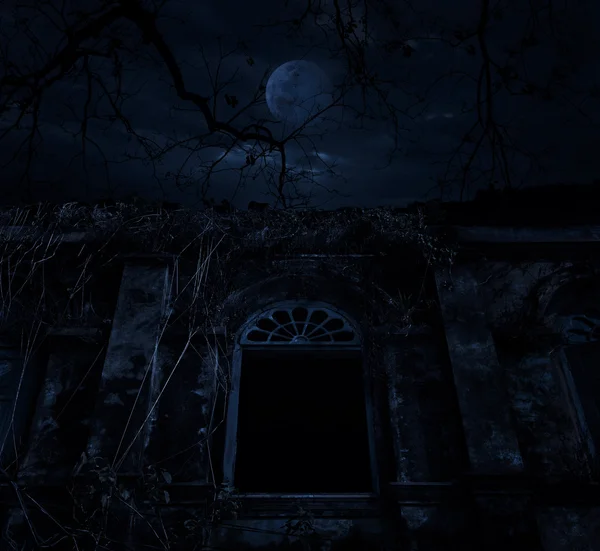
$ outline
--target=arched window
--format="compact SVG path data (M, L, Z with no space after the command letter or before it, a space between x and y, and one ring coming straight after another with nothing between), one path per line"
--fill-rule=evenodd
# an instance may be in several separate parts
M373 442L369 386L364 372L360 334L353 323L342 313L323 303L286 302L273 305L251 317L240 331L233 362L232 385L228 401L224 472L225 482L244 493L351 493L372 492L376 484L373 472Z

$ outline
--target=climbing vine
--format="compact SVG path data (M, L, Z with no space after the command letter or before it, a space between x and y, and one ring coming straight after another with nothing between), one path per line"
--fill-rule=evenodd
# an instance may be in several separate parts
M276 211L226 212L167 209L155 205L117 203L110 206L90 206L73 203L10 209L0 212L0 334L21 344L22 354L30 359L53 332L77 329L76 335L93 343L105 342L110 331L122 264L128 257L144 255L170 262L170 299L162 317L159 343L177 328L184 329L183 350L164 375L155 400L159 399L187 351L200 354L212 376L215 398L206 406L212 420L196 445L203 448L224 418L224 411L218 409L216 394L226 397L230 387L227 358L231 335L222 341L215 340L220 324L229 323L222 311L225 301L234 305L240 279L254 270L264 277L293 271L290 259L299 255L318 256L323 270L341 274L358 285L373 284L364 299L380 301L392 317L361 321L411 326L417 313L430 307L421 292L394 295L376 284L367 272L349 260L364 254L375 256L393 255L398 247L409 247L423 258L426 267L453 262L457 247L428 229L424 213L387 209L348 209L330 212L312 211ZM145 526L160 548L169 549L178 541L208 542L215 527L225 520L236 518L242 510L234 488L219 486L211 469L212 490L194 516L179 519L179 533L164 520L166 508L173 507L173 475L161 465L147 463L133 480L117 473L132 445L124 441L120 457L110 458L83 455L76 466L68 489L73 507L71 518L57 518L38 502L22 503L26 530L37 546L42 544L33 518L52 518L58 539L67 538L74 546L110 545L115 531L109 527L115 518L128 518ZM301 511L282 524L285 532L308 549L315 533L311 514ZM2 467L17 489L18 459ZM7 530L5 539L14 550L21 546L14 525ZM152 406L142 424L156 422ZM195 346L204 340L206 352L201 354ZM276 265L268 261L276 257L283 260ZM89 334L80 332L82 328L94 329Z

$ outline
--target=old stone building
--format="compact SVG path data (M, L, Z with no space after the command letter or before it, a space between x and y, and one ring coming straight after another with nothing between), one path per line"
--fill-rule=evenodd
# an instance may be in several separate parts
M140 205L38 207L6 210L1 217L0 403L2 450L2 549L356 549L425 551L499 549L562 551L600 550L600 370L600 231L593 211L569 221L563 208L560 225L551 211L493 218L487 205L500 209L498 200L468 205L427 204L413 209L340 210L331 212L193 212Z

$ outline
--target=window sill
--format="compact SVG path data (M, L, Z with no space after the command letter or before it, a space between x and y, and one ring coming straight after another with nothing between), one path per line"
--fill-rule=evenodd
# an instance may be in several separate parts
M379 517L381 513L381 507L379 497L373 493L335 493L293 494L241 493L232 495L231 499L239 503L239 516L243 518L267 518L288 517L297 513L299 507L308 512L314 513L320 517L369 518Z

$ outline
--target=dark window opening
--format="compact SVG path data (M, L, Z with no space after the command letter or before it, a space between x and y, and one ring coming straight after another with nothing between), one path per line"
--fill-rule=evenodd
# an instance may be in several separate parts
M347 493L372 491L363 373L360 354L356 352L287 350L274 352L244 351L242 362L238 418L236 467L234 483L239 491L269 493Z

